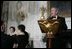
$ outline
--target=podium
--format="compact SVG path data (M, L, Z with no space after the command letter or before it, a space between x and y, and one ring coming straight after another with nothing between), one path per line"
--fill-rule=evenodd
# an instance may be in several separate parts
M50 48L52 48L52 39L56 38L55 37L55 34L58 33L59 27L59 23L57 19L52 20L54 19L51 19L47 20L38 20L38 23L40 27L42 33L46 33L46 38L49 40L47 41L48 43L47 47Z

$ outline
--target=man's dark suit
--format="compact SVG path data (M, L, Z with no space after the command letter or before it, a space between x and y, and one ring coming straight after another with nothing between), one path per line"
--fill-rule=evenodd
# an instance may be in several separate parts
M57 19L59 19L58 23L59 22L60 23L59 27L59 31L58 32L55 36L55 39L53 41L53 45L54 43L53 48L63 48L63 47L65 43L63 39L61 38L62 34L64 34L67 29L67 24L66 26L65 18L63 17L58 16ZM47 20L52 19L54 18L52 17L48 17Z

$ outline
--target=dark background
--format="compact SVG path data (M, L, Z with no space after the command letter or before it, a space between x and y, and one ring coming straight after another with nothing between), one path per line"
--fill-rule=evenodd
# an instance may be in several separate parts
M59 14L64 16L65 17L71 17L71 1L50 1L50 6L53 7L57 7L59 10Z

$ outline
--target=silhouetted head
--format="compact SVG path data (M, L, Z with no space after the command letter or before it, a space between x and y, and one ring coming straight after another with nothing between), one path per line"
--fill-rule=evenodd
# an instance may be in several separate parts
M28 41L29 37L29 35L25 30L25 26L21 24L21 25L18 26L18 32L20 33L21 32L26 34L23 36L27 37L24 39Z
M21 25L18 26L18 28L21 32L25 32L25 26L21 24Z
M1 20L1 32L5 32L5 22Z
M15 27L12 26L9 28L12 34L13 33L15 32Z
M5 22L1 20L1 27L4 23Z

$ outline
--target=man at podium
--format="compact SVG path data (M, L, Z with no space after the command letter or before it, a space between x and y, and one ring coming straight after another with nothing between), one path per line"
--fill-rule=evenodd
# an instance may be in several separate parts
M61 19L59 20L60 26L60 34L61 32L62 31L67 30L67 26L65 20L65 18L64 17L60 17L58 14L58 9L56 7L52 7L51 10L51 14L49 15L52 15L48 17L47 20L50 19Z
M56 19L59 23L59 27L58 31L55 35L55 37L52 43L54 44L53 47L57 48L55 47L61 48L63 46L63 42L61 38L58 37L62 37L61 36L63 32L64 34L67 29L67 26L65 20L65 18L64 17L60 17L58 14L58 9L56 7L52 7L51 10L50 16L46 19L49 20ZM61 47L61 45L62 45L62 46Z
M64 34L67 29L67 24L66 26L65 18L64 17L60 17L58 14L58 9L56 7L52 7L51 9L50 16L45 20L43 17L45 16L42 15L41 18L42 18L44 19L42 19L38 21L40 28L42 32L42 33L46 33L47 45L48 48L57 48L55 47L61 48L64 42L63 42L61 37L62 35L63 34ZM44 13L44 8L42 8L42 13L43 15Z

